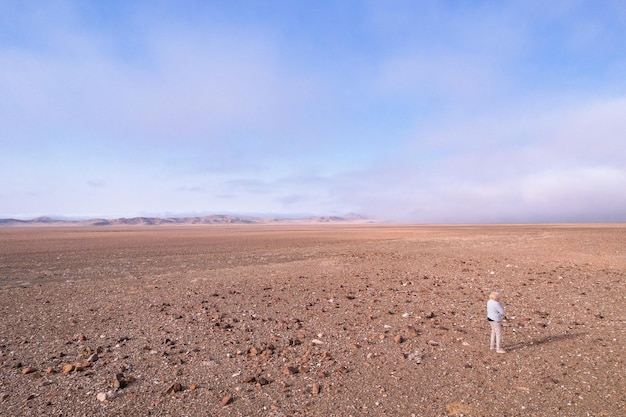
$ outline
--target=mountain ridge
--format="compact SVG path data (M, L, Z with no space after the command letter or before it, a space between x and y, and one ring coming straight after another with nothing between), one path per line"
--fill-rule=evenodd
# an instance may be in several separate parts
M233 215L217 214L202 216L166 217L156 217L140 216L127 218L123 217L110 219L104 218L95 218L80 220L57 219L47 216L37 217L29 220L11 219L13 218L0 219L0 227L23 226L94 226L98 227L121 226L156 226L179 225L215 225L274 224L290 224L297 223L301 224L330 223L373 223L374 221L356 213L349 213L342 216L312 216L295 218L241 216Z

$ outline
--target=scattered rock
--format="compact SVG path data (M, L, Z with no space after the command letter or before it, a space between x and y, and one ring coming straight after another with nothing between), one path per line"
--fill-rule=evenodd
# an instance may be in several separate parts
M452 245L417 241L414 229L406 242L395 239L351 245L352 232L335 247L311 233L311 243L272 247L269 237L244 234L252 240L226 238L224 251L205 246L200 249L197 229L189 246L182 240L141 243L144 233L119 235L121 245L100 244L77 251L64 262L49 262L42 253L15 254L20 264L2 251L0 257L10 264L6 277L28 275L23 265L54 267L56 278L42 280L30 289L3 289L8 324L0 340L0 374L6 374L0 389L0 406L9 416L23 413L56 415L143 414L196 415L224 404L222 414L283 416L292 415L431 415L436 416L549 415L551 411L575 415L587 413L606 417L620 415L621 381L614 365L624 358L618 335L623 326L609 308L604 319L610 331L593 315L603 299L617 305L623 285L622 247L596 247L601 258L578 252L580 241L574 246L556 227L547 233L539 226L528 239L509 233L499 226L493 233L476 234L473 229ZM483 311L488 292L499 287L505 292L504 306L519 317L506 328L505 342L519 348L505 363L491 356L488 346L489 327ZM487 266L515 257L520 266L508 280L485 278ZM550 296L550 307L560 314L534 313L550 292L546 282L566 273L564 285ZM502 381L509 381L510 400L479 394L500 389ZM390 389L396 384L410 384L415 378L426 385L410 394L408 389ZM541 253L551 233L560 236L552 252ZM142 383L129 385L132 375L141 376ZM76 282L64 284L61 277L77 277ZM506 234L505 246L494 237ZM624 242L622 232L611 242ZM531 363L540 357L541 370ZM16 304L29 298L40 302ZM172 304L160 311L162 300ZM403 288L397 281L413 283ZM355 294L354 302L344 295Z
M37 369L33 367L26 367L21 369L21 373L24 375L32 373L37 371Z
M75 364L74 365L74 369L76 372L80 372L85 370L87 368L91 367L93 363L89 362L80 362Z
M408 326L407 327L407 331L410 337L415 337L419 336L420 333L418 331L414 326L410 325Z
M557 384L558 382L559 381L555 379L550 376L543 377L541 381L544 383L553 384Z
M108 401L117 397L117 393L113 390L111 390L107 392L102 392L98 393L96 397L98 401L99 401L103 402Z
M262 386L266 385L270 383L270 380L262 376L259 376L256 380L256 382L258 386Z
M295 367L291 366L289 366L283 369L283 374L286 375L293 375L299 373L299 369Z
M173 383L165 392L165 394L174 394L183 390L182 385L179 383Z
M114 377L113 385L115 389L122 389L126 387L127 383L128 382L124 379L124 375L120 373L116 373Z
M424 357L421 351L417 350L416 351L412 351L408 353L404 354L405 359L412 360L410 361L414 361L418 364L421 364L424 358Z

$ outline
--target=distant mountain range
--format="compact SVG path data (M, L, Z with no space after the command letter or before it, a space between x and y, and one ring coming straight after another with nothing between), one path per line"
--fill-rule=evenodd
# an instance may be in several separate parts
M166 218L154 217L140 217L109 219L67 220L48 217L40 217L29 220L7 219L0 219L0 226L96 226L145 226L178 225L247 224L295 224L322 223L372 223L374 221L358 214L350 213L343 216L317 216L292 219L288 218L270 218L247 216L223 215L211 215L195 217L170 217Z

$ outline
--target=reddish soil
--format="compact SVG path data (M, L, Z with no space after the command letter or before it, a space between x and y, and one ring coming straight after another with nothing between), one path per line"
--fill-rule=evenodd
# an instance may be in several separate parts
M0 414L8 416L107 416L111 415L198 416L621 416L626 415L626 225L428 226L337 225L333 226L226 226L91 228L0 228ZM491 291L500 290L506 313L504 340L506 355L490 351L485 305Z

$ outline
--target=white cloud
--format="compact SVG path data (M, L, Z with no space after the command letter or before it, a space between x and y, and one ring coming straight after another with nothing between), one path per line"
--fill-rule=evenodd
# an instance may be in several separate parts
M492 115L482 120L457 120L455 128L433 127L425 140L417 131L414 146L401 149L402 155L370 171L354 172L337 183L339 197L365 208L375 217L407 222L480 222L589 221L626 221L626 161L622 138L625 128L626 101L622 98L609 98L604 100L592 99L585 102L563 103L560 107L542 106ZM436 155L429 159L420 154L430 152Z
M232 136L254 131L259 136L267 137L292 126L296 109L316 92L307 82L282 66L280 53L273 39L258 31L238 33L216 30L171 33L146 39L142 48L143 59L136 61L124 60L109 50L96 35L60 28L52 36L51 54L27 49L0 49L0 90L4 98L0 111L7 123L2 128L24 141L41 140L52 133L77 136L88 139L159 142L192 143L220 143Z

